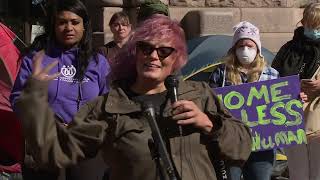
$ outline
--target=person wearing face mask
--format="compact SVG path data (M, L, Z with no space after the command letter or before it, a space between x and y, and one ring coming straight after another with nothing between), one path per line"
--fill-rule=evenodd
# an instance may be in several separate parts
M301 80L301 92L300 94L301 98L304 102L304 118L308 144L304 145L295 146L287 149L288 163L289 166L290 180L302 180L300 179L316 180L320 180L320 164L319 157L320 145L319 141L320 133L320 126L319 122L320 106L318 98L320 98L320 75L319 71L320 61L320 3L310 3L305 7L302 20L301 19L302 26L295 29L293 39L288 42L281 47L274 60L271 66L279 71L280 76L286 76L298 74Z
M267 63L261 53L261 44L259 32L259 29L249 22L244 21L237 24L234 28L234 33L232 45L227 54L222 60L223 63L219 65L212 73L209 79L209 83L212 88L236 85L251 82L263 81L278 78L278 72L274 69L267 65ZM226 162L228 167L231 180L240 180L242 175L244 180L270 180L275 155L273 150L266 150L268 151L252 152L248 160L245 164L237 164Z

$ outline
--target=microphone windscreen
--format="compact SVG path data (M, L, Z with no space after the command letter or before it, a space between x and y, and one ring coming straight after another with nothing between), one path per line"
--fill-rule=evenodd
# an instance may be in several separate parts
M168 89L172 89L173 87L178 88L179 82L178 78L174 75L169 75L165 80L165 81L164 83L166 88Z
M152 102L148 101L144 102L143 102L141 106L142 108L143 113L148 116L151 116L151 118L155 118L155 113L154 104L153 106Z

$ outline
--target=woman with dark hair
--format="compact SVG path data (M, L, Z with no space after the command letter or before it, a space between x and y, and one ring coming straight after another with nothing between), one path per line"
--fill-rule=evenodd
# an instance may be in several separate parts
M21 92L24 88L29 77L34 70L32 66L34 57L35 59L41 53L43 57L42 66L46 66L56 60L57 66L51 71L59 74L54 80L50 82L47 90L48 98L47 100L55 115L56 122L67 127L72 120L74 115L82 105L98 96L108 92L107 76L110 70L108 63L104 57L94 52L92 46L92 34L90 20L86 8L80 0L57 0L49 6L48 17L45 27L45 33L37 38L30 48L30 52L23 58L21 68L16 80L10 99L13 108L18 114L24 109L17 109L16 102L19 100ZM68 167L65 171L67 179L75 179L73 180L85 179L89 180L96 179L102 179L106 167L100 156L88 160L71 167ZM43 170L43 167L35 165L35 156L30 156L32 145L26 142L26 155L23 168L23 174L25 180L31 179L52 180L58 179L58 174ZM62 174L59 178L65 179ZM41 130L46 132L46 128Z
M117 60L119 66L115 66L115 70L120 69L126 72L116 71L109 93L97 98L83 107L69 126L64 126L54 120L54 114L46 100L48 96L46 92L49 83L57 77L55 67L56 63L51 64L44 68L39 65L44 59L40 56L35 57L34 69L17 104L27 143L33 145L31 151L38 164L49 169L58 169L96 155L99 150L103 151L104 159L112 167L110 180L152 180L164 178L165 174L159 169L160 163L153 159L150 152L151 129L144 111L142 104L147 101L154 105L156 120L173 163L173 173L181 180L213 180L217 179L210 159L217 154L211 154L213 146L219 146L220 154L229 160L244 162L250 154L251 138L249 130L242 122L233 118L220 103L217 97L206 83L180 81L177 94L179 100L172 104L164 81L170 75L179 71L187 60L187 50L184 33L178 23L163 15L155 15L148 19L138 27L132 35L125 49L120 52Z
M129 17L125 12L121 11L113 14L109 22L109 26L111 31L113 35L113 40L109 42L102 47L100 49L101 53L109 60L110 64L112 63L114 58L120 50L125 44L127 42L130 35L131 29L131 25Z

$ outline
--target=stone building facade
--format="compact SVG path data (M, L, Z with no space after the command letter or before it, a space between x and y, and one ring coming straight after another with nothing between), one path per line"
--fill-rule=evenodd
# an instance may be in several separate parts
M245 20L253 23L260 29L263 46L273 52L276 53L282 45L292 38L293 32L296 27L301 25L299 23L302 17L303 8L307 3L314 2L320 2L320 0L161 0L170 6L170 17L180 21L186 33L187 39L206 35L219 34L231 35L233 26L239 22ZM96 45L100 45L109 41L112 37L108 24L111 15L115 12L125 9L129 14L135 24L136 9L143 0L87 0L88 2L90 11L93 17L93 25L95 33Z

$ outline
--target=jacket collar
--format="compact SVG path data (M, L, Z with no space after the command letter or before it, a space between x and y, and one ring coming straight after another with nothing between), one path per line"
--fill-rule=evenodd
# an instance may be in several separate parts
M113 82L111 86L110 85L110 90L108 94L108 98L106 102L105 108L106 112L111 113L112 113L124 114L138 111L141 111L141 105L129 99L123 88L124 87L122 82Z
M105 107L105 111L108 113L126 114L129 113L142 111L142 109L141 104L135 102L129 99L123 88L124 81L119 81L121 82L115 82L111 85ZM186 82L181 79L180 80L178 91L178 97L181 99L185 99L184 97L188 95L188 93L193 92L191 91L196 91L196 87L188 85L187 82ZM164 109L163 113L164 117L172 115L171 114L171 102L168 100Z

